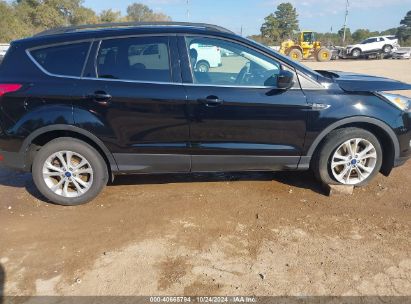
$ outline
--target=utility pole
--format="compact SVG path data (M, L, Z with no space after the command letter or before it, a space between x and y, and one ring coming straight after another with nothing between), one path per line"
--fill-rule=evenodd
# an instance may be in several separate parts
M346 3L345 19L344 23L343 36L343 45L345 44L346 36L347 22L349 11L349 0L347 0Z
M187 13L186 11L187 15L187 21L190 21L190 11L189 4L189 0L185 1L187 2Z

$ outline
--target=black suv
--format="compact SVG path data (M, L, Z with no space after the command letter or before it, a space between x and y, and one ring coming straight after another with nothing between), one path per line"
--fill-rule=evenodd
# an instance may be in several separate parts
M136 23L70 27L48 31L29 38L13 42L0 68L0 163L18 169L32 172L34 181L41 193L52 202L65 205L83 204L94 198L115 175L127 173L165 173L236 171L312 170L320 181L327 184L365 185L379 172L387 175L410 156L411 124L411 100L405 97L384 92L395 90L411 90L411 85L383 78L330 71L314 71L272 50L217 26L187 23Z

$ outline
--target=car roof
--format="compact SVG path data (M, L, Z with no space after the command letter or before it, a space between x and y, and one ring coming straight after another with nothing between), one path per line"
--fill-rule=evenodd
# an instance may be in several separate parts
M281 60L291 66L315 79L320 78L324 78L318 73L294 61L288 57L272 50L252 40L242 37L227 29L219 26L203 23L171 22L132 22L130 23L114 23L68 27L63 27L42 32L34 36L18 40L13 41L12 44L20 45L24 49L29 49L46 46L46 45L61 44L101 39L139 35L183 34L204 35L212 34L214 36L218 36L236 40L253 46L258 49L272 53Z
M201 34L208 33L235 34L233 32L225 28L219 26L203 23L171 22L127 22L123 23L110 23L62 27L44 31L33 36L14 41L17 42L33 43L37 42L41 44L48 41L52 42L70 41L94 38L101 38L109 36L117 36L139 34L184 33L203 33Z

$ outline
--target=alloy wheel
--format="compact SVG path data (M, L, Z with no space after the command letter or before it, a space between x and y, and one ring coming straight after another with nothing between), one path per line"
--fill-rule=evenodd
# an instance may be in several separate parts
M65 197L78 197L86 193L92 187L94 175L93 170L89 162L85 157L78 153L70 151L59 151L48 157L43 166L43 177L44 181L50 190L56 194Z
M373 172L377 163L377 152L374 146L370 141L360 138L355 138L346 141L337 148L331 159L331 170L335 179L342 184L349 185L355 185L360 183L367 179Z

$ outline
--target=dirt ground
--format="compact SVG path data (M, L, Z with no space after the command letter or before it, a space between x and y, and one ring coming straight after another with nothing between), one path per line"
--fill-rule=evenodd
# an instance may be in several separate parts
M327 197L309 172L303 173L204 174L120 177L90 204L78 207L60 207L43 202L32 181L30 174L16 173L0 167L0 264L5 274L4 295L255 295L411 295L411 161L404 166L395 170L389 178L380 176L367 187L355 190L352 196ZM347 61L324 63L308 63L311 67L383 75L411 83L411 61L385 61Z

